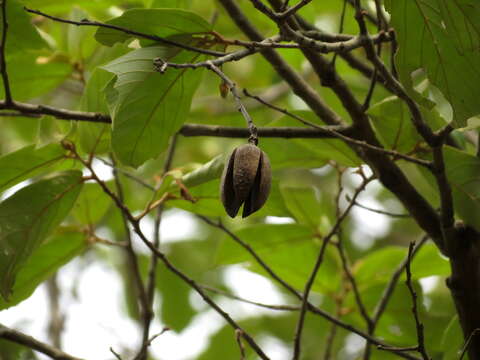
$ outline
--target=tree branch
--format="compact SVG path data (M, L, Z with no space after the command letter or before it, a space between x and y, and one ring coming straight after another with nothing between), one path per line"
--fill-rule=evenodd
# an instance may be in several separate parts
M425 348L424 337L424 327L419 318L418 310L417 305L417 295L413 287L412 282L412 276L410 267L411 263L412 255L415 244L414 242L411 242L409 246L406 267L406 284L408 288L411 295L413 304L412 306L412 310L416 326L417 335L418 343L418 350L422 356L424 360L430 360Z
M168 45L203 54L214 56L223 56L227 54L221 52L200 48L195 47L181 43L168 39L154 35L146 34L122 27L111 24L104 23L96 21L91 21L87 19L82 19L81 21L77 21L69 20L50 15L37 10L30 9L24 6L24 10L30 13L42 16L55 21L68 24L79 26L88 26L101 27L116 30L133 36L151 40L164 44Z
M235 320L211 299L205 292L198 283L172 264L165 254L155 247L153 243L149 241L141 229L139 220L133 216L133 215L123 202L121 201L97 175L90 163L86 161L77 153L74 145L68 142L64 142L64 147L70 151L74 157L80 161L91 173L91 177L113 201L114 203L125 215L142 242L148 247L151 252L161 260L168 270L172 272L196 291L209 306L225 319L224 320L236 330L241 330L244 338L261 359L266 360L270 360L253 338L239 326Z
M342 121L339 115L335 113L309 84L299 76L275 50L271 49L263 49L261 53L274 69L292 88L293 92L303 100L312 110L316 115L326 123L330 125L341 125ZM237 26L253 41L262 41L263 37L253 25L233 0L219 0Z
M8 76L6 60L6 46L8 27L7 15L6 8L6 4L7 0L2 0L1 5L2 27L2 34L0 44L0 71L3 82L3 84L5 95L5 101L8 105L12 103L12 97L11 93L9 80Z
M291 285L277 275L263 260L248 243L246 243L221 223L217 223L203 216L197 215L197 216L208 224L217 228L224 232L247 251L264 270L277 282L285 289L302 302L304 298L300 292L298 291ZM318 315L324 318L330 322L348 331L356 334L376 345L388 347L388 345L351 325L350 325L331 315L327 312L317 307L307 300L307 310L316 315ZM401 357L413 360L420 360L412 355L395 352Z
M20 332L0 324L0 338L8 340L27 347L46 355L55 360L82 360L82 359L72 356L62 351L47 344L41 342L32 337Z
M154 315L153 309L154 297L156 288L158 257L152 252L150 259L150 264L148 272L148 277L146 289L148 312L144 318L142 344L141 348L135 359L138 360L143 360L148 358L148 352L150 328ZM154 233L153 246L158 250L160 246L160 229L164 206L163 201L158 207L155 217L154 226ZM163 176L170 170L175 152L177 141L177 137L175 134L171 139L167 152L162 171L161 176Z
M294 340L294 353L292 359L297 360L299 359L301 350L301 340L307 308L309 294L319 269L322 263L326 247L331 239L337 232L341 224L355 204L351 201L350 203L341 215L337 218L336 222L328 234L323 239L322 245L318 254L316 261L309 277L306 283L303 294L302 305L296 329ZM352 199L355 200L373 178L371 177L366 179L356 191Z
M392 296L400 278L406 267L408 262L415 256L428 239L428 236L424 236L413 250L411 254L406 257L397 267L393 273L389 282L383 291L382 295L380 299L377 303L375 307L374 313L372 317L372 323L368 330L369 335L373 335L380 319L384 312ZM367 343L364 354L363 358L364 360L369 359L370 355L371 348L369 343Z

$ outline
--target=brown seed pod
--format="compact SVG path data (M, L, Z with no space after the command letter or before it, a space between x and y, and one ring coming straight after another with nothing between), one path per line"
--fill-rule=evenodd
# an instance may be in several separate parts
M237 147L231 154L225 166L221 181L220 191L221 195L221 199L228 215L232 218L236 216L242 204L244 204L242 216L245 218L262 207L268 198L271 182L271 169L269 160L266 154L256 146L251 144L247 144Z

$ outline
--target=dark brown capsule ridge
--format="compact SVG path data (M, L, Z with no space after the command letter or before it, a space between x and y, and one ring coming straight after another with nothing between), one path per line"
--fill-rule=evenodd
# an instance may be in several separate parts
M225 165L220 185L221 200L228 215L232 218L236 216L242 204L244 205L242 217L246 217L258 210L265 204L269 194L271 183L271 169L269 160L266 154L256 146L251 144L246 144L238 147L233 151Z

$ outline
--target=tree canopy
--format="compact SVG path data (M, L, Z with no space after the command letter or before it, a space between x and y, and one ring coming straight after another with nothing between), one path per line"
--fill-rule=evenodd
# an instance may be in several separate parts
M480 124L480 3L475 0L345 0L341 1L283 0L72 0L2 0L0 4L0 99L0 312L27 300L39 286L48 286L52 312L47 342L31 338L21 329L0 324L0 359L36 358L35 351L56 359L77 359L62 342L66 336L62 318L69 311L57 303L65 289L57 277L67 263L83 258L108 265L122 282L124 315L138 325L137 346L117 352L112 347L111 358L143 360L163 358L153 339L167 331L182 333L201 315L213 310L223 319L222 327L210 336L209 343L194 359L274 359L267 341L280 343L292 359L480 359L480 250L480 151L477 128ZM268 279L282 303L273 304L241 295L250 284L232 284L227 271L240 267ZM195 225L190 238L165 241L159 227L167 214L189 213ZM237 318L234 304L250 304L246 314ZM159 335L152 332L153 323L165 329ZM245 215L231 218L243 206Z

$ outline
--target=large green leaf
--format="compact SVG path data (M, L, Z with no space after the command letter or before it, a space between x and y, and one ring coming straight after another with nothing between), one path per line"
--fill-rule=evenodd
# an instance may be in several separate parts
M82 191L77 200L72 212L75 217L83 224L93 225L99 222L108 210L112 203L110 197L107 196L99 185L95 183L86 183L84 186Z
M193 12L177 9L165 9L133 9L125 11L122 15L107 22L109 24L131 29L142 33L164 37L180 34L192 34L209 32L212 26L202 18ZM117 42L122 42L132 37L132 35L116 30L102 27L98 29L95 36L98 41L105 45L111 46Z
M480 180L480 159L477 157L466 152L446 145L443 149L446 174L452 190L455 214L467 224L474 227L480 231L480 190L479 186ZM411 178L416 177L415 171L421 174L416 182L417 188L420 184L423 195L424 195L436 204L439 204L437 185L432 173L423 168L416 166L414 167L406 168Z
M193 95L201 79L201 70L169 69L163 74L154 71L153 59L160 57L165 60L181 63L197 61L202 56L190 52L174 50L165 47L155 46L135 50L109 63L103 68L117 75L117 79L106 100L110 103L113 124L112 145L117 156L125 164L137 167L149 159L157 156L167 147L170 137L180 129L188 113ZM111 95L112 89L116 94ZM115 103L111 104L112 99Z
M68 232L60 233L37 248L27 260L18 273L11 294L7 302L0 298L0 310L8 308L17 304L30 296L36 288L39 285L62 266L84 251L88 245L86 240L84 234L77 232Z
M0 360L16 360L20 359L25 360L35 360L38 358L34 354L33 350L24 346L5 339L0 339L0 349L2 349L2 353L0 355Z
M356 261L353 269L355 277L362 290L379 284L387 284L390 280L393 273L397 268L406 258L408 250L405 248L397 246L388 246L372 252ZM412 279L419 279L430 276L445 276L450 274L450 269L448 260L442 257L438 249L433 244L429 243L422 246L422 247L412 260L411 268L412 274ZM401 278L405 278L404 273Z
M422 139L416 130L412 123L409 111L404 102L395 97L389 97L371 107L368 112L377 133L385 146L392 149L402 152L409 152L413 150L416 144L422 141Z
M196 169L191 172L184 175L181 180L184 185L188 188L200 185L209 181L219 178L222 173L225 162L225 156L222 154L217 156L210 161Z
M52 230L57 227L68 214L74 203L82 187L82 174L78 171L69 171L49 179L40 181L23 188L0 204L0 294L7 300L11 293L18 272L32 253L43 241Z
M459 126L465 126L467 119L480 113L480 104L477 97L480 92L480 55L479 51L480 35L478 24L478 14L480 14L480 3L476 0L451 1L447 0L385 0L386 7L392 16L392 24L396 30L399 49L396 60L401 81L411 90L412 85L411 74L418 69L423 69L431 83L438 87L446 98L452 105L454 113L454 125Z
M6 4L6 11L8 26L6 49L6 55L8 56L17 53L23 53L29 50L37 50L46 46L46 44L41 37L33 25L32 25L30 16L25 12L21 3L16 0L9 0ZM0 33L3 32L3 15L0 13Z
M52 164L63 159L65 155L65 151L61 145L57 144L50 144L38 149L33 145L27 146L21 149L6 155L0 158L0 192L5 190L28 178L33 176Z
M288 209L295 219L300 223L306 225L315 230L317 230L321 222L323 215L320 202L318 198L318 194L313 187L300 187L282 186L280 188L282 196Z
M28 100L46 93L52 90L67 78L72 73L72 65L68 63L63 59L59 58L51 58L47 60L37 58L34 54L17 53L10 56L7 60L7 66L12 94L16 100L21 101ZM3 85L0 89L0 97L4 96Z
M451 185L453 196L456 214L469 225L474 227L480 231L480 158L450 147L444 147L444 154L447 177Z
M110 73L97 67L89 78L81 99L81 109L85 111L96 112L106 114L108 113L108 108L104 93L102 92L106 85L115 77ZM78 125L79 138L81 147L85 152L92 153L100 153L107 152L110 147L110 141L111 125L98 123L86 122L80 122Z
M441 339L441 343L444 350L442 360L457 360L460 356L464 347L465 341L462 335L462 328L461 330L459 319L457 314L452 316L452 317Z

